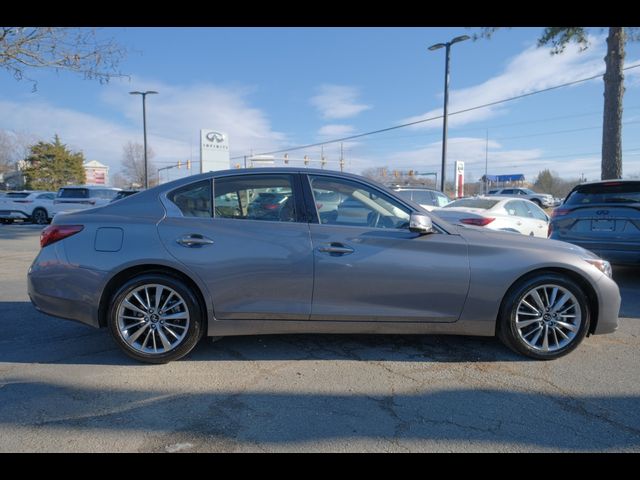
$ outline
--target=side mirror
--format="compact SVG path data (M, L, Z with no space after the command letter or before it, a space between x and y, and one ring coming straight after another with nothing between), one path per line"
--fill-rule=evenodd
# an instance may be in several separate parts
M418 233L422 235L433 233L433 226L431 218L429 216L419 213L413 212L410 216L410 220L409 229L411 232Z

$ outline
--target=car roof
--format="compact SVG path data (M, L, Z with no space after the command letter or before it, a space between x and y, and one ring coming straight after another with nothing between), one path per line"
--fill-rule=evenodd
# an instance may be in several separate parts
M90 189L88 190L103 189L114 190L121 191L122 189L115 187L104 186L94 185L66 185L59 188L62 189Z

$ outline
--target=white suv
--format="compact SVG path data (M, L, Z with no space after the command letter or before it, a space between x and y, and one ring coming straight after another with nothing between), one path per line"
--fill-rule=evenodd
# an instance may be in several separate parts
M53 205L56 194L54 192L38 191L11 191L0 197L0 223L13 223L15 219L24 220L29 220L37 224L46 224L53 217L54 213Z
M122 189L103 186L80 186L66 186L60 188L54 201L55 214L59 213L77 210L92 208L105 205L115 198L118 193Z

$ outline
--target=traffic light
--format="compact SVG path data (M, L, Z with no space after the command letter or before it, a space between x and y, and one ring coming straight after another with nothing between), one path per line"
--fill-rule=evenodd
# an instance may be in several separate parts
M178 161L177 164L177 168L180 169L181 167L181 161Z
M187 169L190 170L191 168L191 161L189 158L187 161Z
M309 160L308 155L305 155L304 158L304 165L307 166L309 165Z
M284 156L284 164L288 164L289 162L289 158L288 153L285 153Z
M321 168L324 168L325 164L326 164L326 160L324 156L322 156L321 159Z

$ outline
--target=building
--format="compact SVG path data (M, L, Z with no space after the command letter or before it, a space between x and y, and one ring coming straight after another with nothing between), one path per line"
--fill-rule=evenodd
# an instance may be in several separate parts
M108 185L108 173L109 167L95 160L84 162L83 166L85 170L86 176L86 185Z

